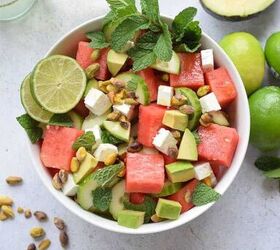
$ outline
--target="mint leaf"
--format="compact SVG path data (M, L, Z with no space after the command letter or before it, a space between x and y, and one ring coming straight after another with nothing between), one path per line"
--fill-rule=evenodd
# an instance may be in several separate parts
M192 7L189 7L180 12L174 19L172 23L172 28L174 32L180 35L180 34L184 33L184 31L186 24L190 23L193 19L197 13L197 9Z
M196 187L192 195L192 203L196 206L200 206L213 202L217 201L220 197L221 195L215 191L215 190L205 184L200 182Z
M280 177L280 168L276 168L278 169L268 170L270 171L265 171L263 172L266 177L268 178L279 179Z
M109 208L112 198L112 193L111 189L107 188L98 187L92 192L92 196L94 207L103 212L107 211Z
M162 24L163 33L160 36L154 48L154 51L158 59L162 60L163 61L170 61L172 57L172 43L168 25L164 23L165 24Z
M201 44L199 43L195 43L191 45L183 44L181 44L173 49L177 52L182 52L193 53L198 50L201 46Z
M110 44L106 41L104 33L102 31L98 31L96 32L90 32L86 33L86 37L91 40L90 44L88 45L93 48L100 49L104 48L109 47Z
M117 27L112 34L112 44L111 42L112 49L120 53L127 43L129 41L135 36L136 32L142 29L145 29L149 27L149 21L143 17L138 15L134 15L129 17L120 23Z
M27 113L16 118L19 124L23 127L27 134L30 140L33 144L37 142L42 138L43 130L42 128L38 127L39 123L28 115Z
M88 151L91 151L93 146L95 142L95 138L92 131L89 131L87 132L76 139L76 140L72 146L72 147L74 150L78 150L81 147L86 147L84 148Z
M25 129L36 128L39 124L39 122L35 120L27 114L24 114L16 118L19 124Z
M115 17L114 11L111 10L111 11L106 14L103 20L103 27L107 24L113 21Z
M69 115L67 114L54 114L50 119L48 124L51 125L58 126L73 127L73 122Z
M140 1L142 13L153 23L158 24L160 23L160 18L159 9L158 0L142 0Z
M103 143L109 143L115 145L117 145L123 143L123 141L117 138L111 134L111 133L104 129L103 131L102 129L101 139Z
M255 166L260 170L264 171L268 171L280 168L280 158L271 156L261 156L263 157L259 157L255 162Z
M127 82L127 86L126 86L129 91L135 92L137 88L138 82L136 79L131 79L131 80Z
M119 164L112 165L104 167L105 168L100 169L95 172L94 178L99 186L104 187L110 187L116 183L119 180L118 175L123 169L123 163L119 163Z
M193 131L192 133L195 139L195 141L197 145L200 144L201 140L199 135L197 131Z
M133 5L136 10L135 4L135 0L106 0L112 10L116 10L122 8L124 8L129 6L133 7Z
M147 50L144 50L140 51L136 54L134 56L133 62L134 60L133 67L133 71L139 71L148 67L156 62L156 57L155 53Z
M134 204L129 201L128 197L125 197L123 200L124 207L129 210L140 211L145 212L145 215L144 222L147 223L150 221L151 216L155 214L156 203L154 199L153 198L149 196L145 196L144 201L142 204Z

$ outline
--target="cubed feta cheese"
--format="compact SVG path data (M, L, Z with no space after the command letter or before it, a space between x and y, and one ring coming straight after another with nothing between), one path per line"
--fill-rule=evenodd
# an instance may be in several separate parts
M221 110L221 107L214 93L212 92L200 98L200 102L202 109L202 113L204 113L212 111L216 111Z
M64 185L62 190L63 192L66 196L75 196L77 192L78 188L78 186L74 181L72 174L68 174L68 177L66 183Z
M202 68L204 73L206 73L206 72L214 70L214 63L213 50L211 49L207 49L205 50L201 50L201 54Z
M127 104L115 104L117 105L113 105L113 110L116 111L120 112L122 114L128 118L129 121L133 116L134 110L134 106Z
M95 138L96 146L97 146L101 143L102 143L101 135L102 133L101 129L99 125L95 125L94 127L93 125L93 128L86 129L85 132L92 131Z
M158 89L157 104L164 106L171 106L171 100L174 93L173 87L166 86L162 85L160 85Z
M95 151L94 154L95 157L98 161L103 162L108 158L108 156L114 153L118 153L118 149L115 145L109 144L100 144Z
M168 130L163 128L161 128L153 140L153 144L157 150L167 155L169 154L169 150L170 148L174 148L177 149L177 140L173 137L172 133Z
M208 163L210 162L200 162L202 163L198 163L194 165L195 177L198 180L202 180L210 176L213 172L210 164Z
M84 102L86 107L93 113L98 116L104 114L112 105L108 96L101 91L97 89L92 88L87 95Z

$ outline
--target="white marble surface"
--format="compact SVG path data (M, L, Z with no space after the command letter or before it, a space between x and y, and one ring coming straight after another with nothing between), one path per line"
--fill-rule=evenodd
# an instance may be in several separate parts
M0 23L0 129L1 133L0 148L0 193L12 196L18 205L36 210L46 211L50 217L57 216L63 217L67 223L71 243L69 249L80 250L102 250L113 249L120 250L125 249L198 250L205 249L209 250L224 249L229 250L242 249L280 249L279 224L280 203L279 186L278 181L268 181L254 168L253 163L259 152L249 147L246 159L235 181L220 201L206 213L189 224L176 229L158 234L139 236L122 235L105 231L88 224L70 213L51 196L38 178L27 153L23 131L16 122L15 117L23 113L19 98L19 87L22 79L58 38L77 25L93 17L104 14L108 9L105 1L97 0L39 0L30 13L19 20L8 23ZM280 30L280 20L279 15L280 5L279 1L269 10L255 19L239 23L225 22L218 21L204 12L201 8L197 0L160 0L162 14L173 16L183 8L189 5L197 6L202 27L210 35L217 40L227 33L241 30L253 32L263 43L272 31ZM18 215L15 220L11 220L0 224L0 250L16 250L25 249L31 241L28 231L33 226L38 224L34 218L27 220ZM51 249L61 249L58 242L58 232L50 222L43 224L52 243ZM3 180L9 175L21 175L24 179L24 185L17 187L8 187ZM266 78L265 83L275 82L270 78Z

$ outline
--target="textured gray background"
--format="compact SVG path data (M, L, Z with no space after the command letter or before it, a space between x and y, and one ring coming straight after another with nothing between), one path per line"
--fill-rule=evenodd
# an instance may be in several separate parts
M158 234L139 236L122 235L105 231L95 227L79 219L69 212L50 195L39 179L33 168L27 152L22 129L16 124L15 117L23 113L19 98L19 88L21 81L39 59L43 57L52 44L65 33L77 25L91 18L104 14L108 9L105 1L97 0L39 0L30 13L19 20L8 23L0 23L0 129L1 133L0 146L0 193L12 195L19 206L46 211L50 217L57 215L63 217L67 223L71 244L69 249L81 250L134 249L157 249L166 250L173 249L180 250L187 249L191 250L242 249L280 249L280 239L279 235L280 227L279 219L280 207L279 185L277 181L268 181L254 168L253 163L259 153L253 149L249 147L246 159L235 181L220 201L206 213L189 224L176 229ZM218 41L227 33L242 30L252 32L263 42L274 31L280 30L280 20L279 16L280 6L279 1L266 12L254 19L240 23L222 22L215 19L204 12L196 0L160 0L162 14L173 16L183 8L192 5L198 7L198 16L204 31ZM15 220L11 220L0 224L0 250L16 250L25 249L31 241L28 231L33 226L38 225L34 219L27 220L18 215ZM6 176L16 174L24 177L24 186L11 188L3 182ZM58 242L58 234L52 223L44 223L48 236L52 241L52 249L60 249ZM265 83L277 83L271 79L265 79Z

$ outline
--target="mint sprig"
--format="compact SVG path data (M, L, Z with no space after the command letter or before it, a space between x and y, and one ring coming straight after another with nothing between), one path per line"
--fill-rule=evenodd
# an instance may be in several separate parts
M97 31L99 32L90 32L86 33L86 37L91 40L90 44L89 44L91 48L100 49L105 48L110 46L110 44L106 41L104 33L101 31Z
M91 151L93 146L95 142L95 138L92 131L89 131L87 132L76 139L77 140L73 143L72 147L74 150L78 150L80 147L84 147L87 151Z
M98 187L92 192L92 196L93 202L95 208L102 212L104 212L108 210L112 199L112 191L110 188L106 188Z
M42 128L38 127L39 123L27 114L24 114L16 118L18 122L25 130L30 140L33 144L39 141L42 137L43 132Z
M109 143L115 145L117 145L123 143L123 141L117 138L111 134L111 133L104 129L103 131L102 129L101 138L102 142L105 143Z
M196 187L192 195L192 203L196 206L200 206L213 202L217 201L220 197L221 195L213 189L205 184L200 182Z
M68 114L54 114L50 119L48 123L49 125L60 126L69 127L73 127L73 122L71 118Z

